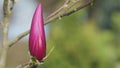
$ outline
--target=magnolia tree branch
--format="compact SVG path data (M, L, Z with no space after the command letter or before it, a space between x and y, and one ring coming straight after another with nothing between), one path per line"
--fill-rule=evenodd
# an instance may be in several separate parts
M3 8L4 14L4 19L2 25L3 23L2 27L3 25L3 37L2 46L2 50L0 60L0 68L5 68L6 65L6 61L8 49L9 46L7 45L8 43L8 31L10 18L10 11L11 13L9 5L10 1L8 0L4 0Z
M65 9L69 8L70 9L68 6L70 6L68 3L71 1L69 0L65 0L65 1L62 7L61 7L57 10L51 14L45 19L45 24L44 22L45 25L56 19L59 19L61 17L68 16L78 11L83 8L88 6L89 5L94 1L92 0L86 0L88 1L84 4L68 12L65 12L63 11L67 11ZM17 42L27 35L28 35L30 30L28 30L24 32L18 36L16 37L18 38L16 38L10 42L9 42L8 46L11 47L12 46ZM72 5L73 6L79 1L81 0L76 0L74 3L73 1L74 5ZM63 12L65 13L63 13L61 14L59 13ZM64 10L62 10L63 8ZM57 15L59 14L60 14L60 15Z
M53 51L55 47L53 46L48 53L46 57L43 58L43 60L45 60L50 56Z
M0 21L0 24L2 24L3 30L3 43L1 55L0 60L0 68L5 68L6 64L6 60L7 56L8 48L12 46L17 42L27 35L29 34L29 30L28 30L24 32L18 36L13 40L9 42L8 39L8 33L10 18L11 12L14 5L15 4L15 0L4 0L3 8L4 14L4 19L2 23ZM78 3L79 3L80 0L75 0L73 1L75 2L71 2L74 0L71 1L72 0L65 0L64 4L57 10L48 16L45 20L45 25L49 23L54 20L58 19L65 16L68 16L85 7L86 7L94 1L92 0L86 0L88 1L84 4L80 6L75 8L76 9L71 10L68 12L65 11L71 9L71 7L72 7ZM44 58L44 60L50 55L54 48L54 47L49 51L48 55ZM28 64L30 64L29 62Z
M77 8L69 12L62 15L61 16L61 17L68 16L74 13L87 6L91 4L94 0L87 0L88 2L84 4L81 6L80 6Z
M24 63L17 66L16 68L21 68L26 67L27 68L27 66L28 66L33 63L30 61L25 63ZM43 62L44 61L50 56L53 51L55 47L53 46L50 50L46 56L46 57L43 58ZM42 64L44 63L42 62L40 63L38 62L39 63L35 65Z
M65 0L64 4L57 10L50 14L46 19L46 20L49 19L58 13L66 6L67 6L67 4L71 1L69 0Z
M27 35L28 35L29 31L29 30L25 32L20 34L20 35L16 37L18 38L16 38L12 41L8 43L9 48L10 47L16 43L18 41Z

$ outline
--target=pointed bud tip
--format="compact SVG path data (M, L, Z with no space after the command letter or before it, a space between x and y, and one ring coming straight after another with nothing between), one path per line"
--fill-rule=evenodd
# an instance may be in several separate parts
M42 5L43 4L39 3L37 8L40 9L42 9Z
M43 22L44 24L42 13L43 15L42 10L42 4L41 3L39 4L38 5L34 13L31 26L29 38L29 48L31 55L37 59L37 60L41 61L46 55L46 42L44 29L44 25Z

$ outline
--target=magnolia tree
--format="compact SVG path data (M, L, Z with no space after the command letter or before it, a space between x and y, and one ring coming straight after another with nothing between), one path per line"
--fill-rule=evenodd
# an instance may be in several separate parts
M94 1L92 0L65 0L63 4L64 5L60 5L62 6L60 7L55 11L49 15L44 19L43 18L42 4L40 2L38 5L35 10L31 24L31 26L30 30L28 30L24 32L19 35L13 40L8 41L8 32L10 20L11 14L13 8L15 3L18 3L14 1L16 0L4 0L3 7L4 17L3 21L0 22L0 26L1 25L3 29L2 31L3 35L2 46L2 50L0 60L0 68L4 68L6 67L7 53L9 48L10 48L16 43L24 37L29 34L29 51L31 56L32 56L30 60L30 61L27 62L19 65L15 68L21 68L25 67L30 68L37 68L38 65L43 64L43 61L49 56L52 51L53 51L54 47L52 48L51 49L48 53L47 55L46 53L46 42L45 38L44 25L45 25L51 22L52 21L60 18L60 19L65 16L68 16L91 4ZM13 4L12 5L12 6L9 5Z

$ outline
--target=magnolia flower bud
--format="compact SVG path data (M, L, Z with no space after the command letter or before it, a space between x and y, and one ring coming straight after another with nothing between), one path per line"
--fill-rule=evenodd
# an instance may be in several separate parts
M42 10L42 6L43 5L39 4L36 9L33 17L30 31L29 40L29 46L30 54L39 61L43 61L42 60L46 55L46 42L45 38L44 25L43 18L42 13L43 15Z

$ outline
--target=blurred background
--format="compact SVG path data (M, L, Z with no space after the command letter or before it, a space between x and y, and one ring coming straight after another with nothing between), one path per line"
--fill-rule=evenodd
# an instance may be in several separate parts
M89 6L69 16L68 16L61 18L63 19L57 20L46 25L45 25L47 40L47 53L53 47L51 46L55 46L55 48L47 60L45 60L44 64L39 66L39 68L120 68L120 0L95 0L92 6ZM13 12L12 13L9 31L9 38L10 42L12 40L21 33L30 28L30 27L32 16L37 5L40 1L43 5L44 14L44 18L61 6L63 4L64 0L19 0L14 6ZM7 68L14 68L18 65L26 62L30 59L28 51L28 36L27 36L21 40L14 46L9 49L7 61ZM3 0L0 0L0 21L4 20L3 19L3 12L2 10ZM2 34L0 31L0 44L2 40ZM1 32L1 28L0 26L0 30Z

